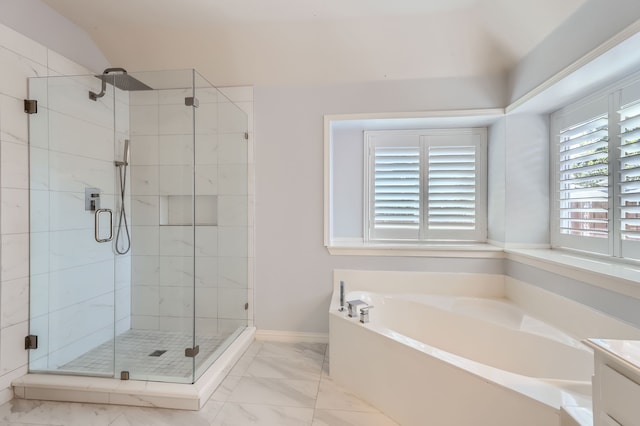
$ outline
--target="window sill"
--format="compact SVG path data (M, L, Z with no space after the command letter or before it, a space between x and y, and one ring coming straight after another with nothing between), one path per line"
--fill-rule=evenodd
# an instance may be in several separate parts
M350 241L346 242L334 243L326 248L331 255L352 256L392 256L415 257L468 258L504 258L504 253L503 248L489 244L399 244L395 245L389 244L379 244Z
M618 262L604 258L597 258L559 249L505 249L506 259L528 265L602 288L636 298L640 298L640 266L629 263Z

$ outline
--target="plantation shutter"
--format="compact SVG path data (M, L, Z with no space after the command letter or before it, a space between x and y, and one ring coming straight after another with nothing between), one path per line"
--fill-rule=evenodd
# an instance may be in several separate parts
M620 108L620 118L620 229L622 242L629 241L640 241L640 101Z
M559 191L554 204L552 246L568 248L607 255L611 257L640 260L640 80L634 77L634 81L615 86L602 93L567 106L551 115L552 134L558 135L558 149L553 151L557 172L554 184Z
M365 132L368 156L365 170L367 185L367 210L365 214L367 239L371 241L466 241L470 242L483 241L486 237L486 168L480 164L483 160L481 153L486 152L486 129L450 129L443 130L387 131L373 131Z
M365 132L368 146L368 161L369 175L367 192L369 196L368 208L369 238L373 240L398 240L407 241L418 240L420 236L421 212L422 199L421 190L421 156L420 139L418 135L401 132L373 132Z
M416 147L375 147L374 172L374 226L379 229L405 229L418 230L420 223L420 149Z
M609 181L608 152L608 117L606 113L577 124L575 124L560 130L559 156L559 221L561 234L583 237L607 238L609 234Z
M476 169L476 146L428 146L428 170L427 189L428 197L427 222L429 230L473 230L476 226L476 186L477 182Z

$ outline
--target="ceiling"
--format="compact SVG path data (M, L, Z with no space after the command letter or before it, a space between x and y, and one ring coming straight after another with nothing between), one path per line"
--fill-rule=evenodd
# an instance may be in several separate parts
M123 66L131 71L140 70L194 67L216 85L272 84L319 84L404 79L457 78L505 73L581 6L586 0L263 0L112 0L106 1L42 0L48 5L85 30L101 49L113 66Z

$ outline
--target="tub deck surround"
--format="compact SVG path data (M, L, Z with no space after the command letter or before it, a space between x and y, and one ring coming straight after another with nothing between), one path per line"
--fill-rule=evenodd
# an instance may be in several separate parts
M186 410L200 410L204 405L254 340L255 328L250 326L243 332L202 376L193 384L183 384L129 380L125 381L109 378L90 377L47 374L28 374L12 382L16 398L40 400L78 402L168 408Z
M330 309L330 350L332 378L403 425L441 424L446 425L476 425L479 419L491 425L563 425L568 412L586 413L591 411L591 377L593 370L593 352L579 340L585 338L576 322L595 323L601 314L535 287L500 275L440 273L336 270L334 274L334 292ZM344 281L348 300L359 299L375 306L370 315L370 323L363 324L339 311L339 281ZM559 315L547 315L540 319L527 312L541 312L544 307L531 305L549 302L556 309L565 309L573 317L566 325L548 322ZM627 331L628 325L612 321L597 330L619 334ZM526 308L513 301L524 297L531 301Z

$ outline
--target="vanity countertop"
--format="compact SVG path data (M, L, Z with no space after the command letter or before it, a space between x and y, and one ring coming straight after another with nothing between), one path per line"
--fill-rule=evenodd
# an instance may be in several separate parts
M597 339L593 338L585 340L585 343L597 351L603 351L624 364L639 374L640 374L640 341L636 340Z

